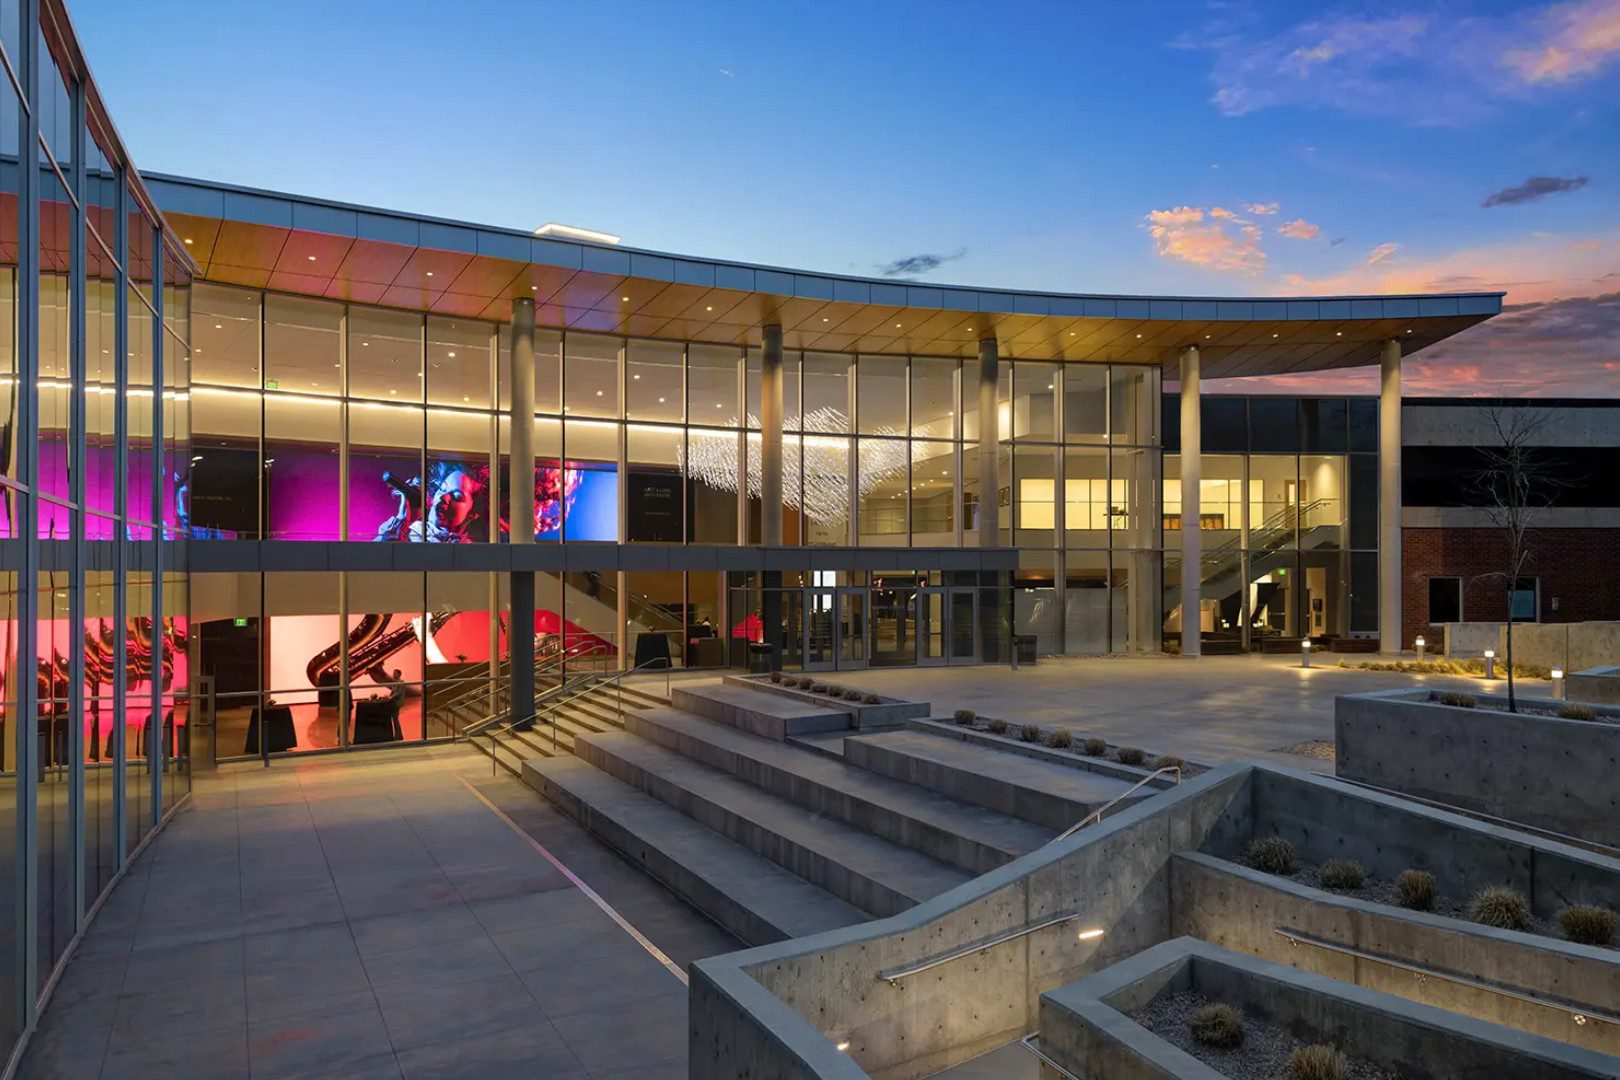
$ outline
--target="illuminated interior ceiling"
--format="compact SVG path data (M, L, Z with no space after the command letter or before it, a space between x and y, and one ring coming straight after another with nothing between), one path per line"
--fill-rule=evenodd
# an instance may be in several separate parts
M1500 312L1502 293L1336 298L1162 298L1016 292L843 277L687 257L558 239L170 177L147 177L148 188L208 281L468 318L506 321L514 297L534 298L539 325L650 338L757 346L762 324L781 323L786 348L881 354L973 356L982 337L995 335L1003 357L1151 364L1172 370L1185 345L1201 347L1204 378L1329 370L1377 363L1381 342L1398 338L1409 355Z

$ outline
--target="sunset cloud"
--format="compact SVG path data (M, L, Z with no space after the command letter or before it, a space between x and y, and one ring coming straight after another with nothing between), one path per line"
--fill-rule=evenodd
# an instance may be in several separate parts
M1218 206L1208 209L1183 205L1166 210L1154 210L1147 215L1148 231L1161 257L1212 270L1257 277L1266 267L1266 255L1261 246L1261 229L1228 209Z
M1382 262L1394 256L1399 247L1397 243L1387 242L1377 246L1368 253L1365 262L1365 266L1372 266Z
M1310 240L1318 238L1321 233L1320 227L1303 219L1297 219L1285 223L1277 228L1277 232L1286 237L1303 240Z
M1533 47L1509 50L1503 57L1503 63L1522 80L1532 84L1565 83L1593 75L1620 56L1620 0L1579 0L1552 8L1540 20L1544 35Z
M1246 205L1246 210L1250 213L1256 215L1273 215L1277 213L1279 208L1277 203L1274 202L1270 203L1254 203Z

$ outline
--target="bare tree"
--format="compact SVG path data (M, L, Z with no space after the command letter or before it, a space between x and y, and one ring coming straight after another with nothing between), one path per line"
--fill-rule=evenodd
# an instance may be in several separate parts
M1513 639L1513 601L1517 584L1533 561L1531 531L1537 514L1552 504L1556 490L1563 485L1539 444L1552 416L1545 410L1497 403L1484 409L1484 440L1479 448L1484 461L1472 480L1488 518L1500 532L1504 550L1502 569L1479 577L1502 580L1507 604L1504 650L1507 675L1509 712L1517 712Z

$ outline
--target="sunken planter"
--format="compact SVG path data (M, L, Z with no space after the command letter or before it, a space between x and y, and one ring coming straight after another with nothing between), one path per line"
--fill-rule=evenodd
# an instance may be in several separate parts
M1436 1077L1512 1077L1527 1080L1612 1077L1620 1059L1548 1039L1516 1032L1476 1019L1181 937L1167 941L1077 982L1041 996L1039 1042L1042 1051L1084 1080L1196 1080L1258 1074L1261 1054L1278 1055L1297 1045L1331 1044L1348 1059L1394 1075ZM1225 1004L1241 1011L1245 1035L1237 1046L1213 1047L1194 1038L1181 1014L1200 1001Z
M1442 703L1440 694L1424 688L1341 696L1334 703L1338 776L1612 846L1620 846L1620 707L1593 705L1596 721L1564 719L1552 714L1564 703L1541 698L1520 698L1520 706L1534 711L1508 713L1504 695L1474 694L1475 708Z
M864 698L857 700L821 694L773 682L766 676L727 676L725 682L777 694L807 704L823 706L832 711L843 711L850 714L853 728L865 730L896 727L911 719L928 716L931 709L929 703L904 700L880 695L866 695L879 697L877 704L866 704ZM827 679L826 685L836 686L840 685ZM815 678L814 674L804 677Z

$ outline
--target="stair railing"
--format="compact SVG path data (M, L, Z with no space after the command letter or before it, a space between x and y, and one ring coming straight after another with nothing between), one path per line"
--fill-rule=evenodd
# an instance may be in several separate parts
M1176 784L1181 783L1181 768L1177 766L1167 766L1156 770L1141 779L1124 792L1116 796L1101 807L1069 827L1057 836L1052 842L1064 840L1088 825L1101 821L1108 811L1141 789L1165 774L1174 774Z
M565 680L537 698L535 712L502 725L497 724L499 716L477 724L477 730L468 730L467 737L489 737L492 762L492 776L498 763L496 752L501 738L519 731L532 730L537 723L548 723L551 729L551 745L554 752L558 747L557 723L559 711L566 705L612 685L618 691L617 706L619 713L623 713L623 682L628 676L662 668L665 676L665 699L669 697L671 666L661 656L636 666L611 672L579 675Z

